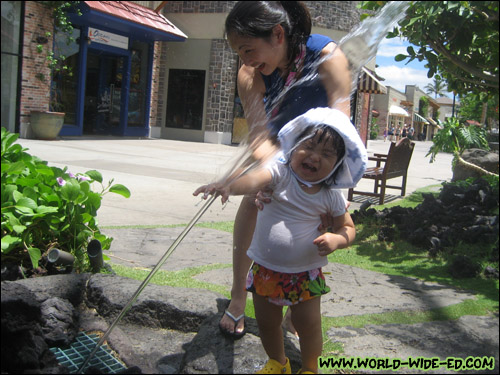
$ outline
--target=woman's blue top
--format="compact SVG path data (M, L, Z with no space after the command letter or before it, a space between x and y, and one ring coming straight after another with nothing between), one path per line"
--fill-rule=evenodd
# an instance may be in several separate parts
M306 52L303 70L299 78L299 83L291 86L291 88L284 96L283 101L279 96L284 88L285 82L277 68L270 76L262 75L265 83L266 91L264 98L266 113L269 119L269 127L274 136L289 121L305 113L310 109L318 107L328 107L328 99L326 91L320 79L315 62L319 61L321 50L329 43L334 41L330 38L322 35L314 34L309 36L306 45ZM278 102L279 109L277 115L271 118L271 114L276 104ZM305 76L309 78L302 81Z

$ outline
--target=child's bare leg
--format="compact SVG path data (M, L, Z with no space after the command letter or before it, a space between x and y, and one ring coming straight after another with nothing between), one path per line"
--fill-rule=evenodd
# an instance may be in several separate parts
M257 208L254 202L254 197L244 197L241 203L235 219L233 238L233 283L231 291L231 301L227 310L235 316L241 315L245 309L247 295L246 288L246 277L252 261L246 254L251 242L255 226L257 214ZM240 320L235 328L233 320L224 314L219 324L225 331L233 332L234 329L239 333L243 331L244 327L244 319Z
M318 366L317 361L322 352L322 346L323 342L321 324L321 313L320 306L321 298L317 297L310 300L292 306L292 320L294 325L298 332L301 351L302 365L303 370L311 371L317 374Z
M281 325L282 319L282 307L268 302L266 298L253 293L253 301L255 309L255 314L259 329L259 334L264 348L268 356L284 365L286 362L284 347L283 333Z
M291 316L291 312L292 312L290 308L288 308L283 319L282 327L285 329L297 337L298 337L298 333L293 324Z

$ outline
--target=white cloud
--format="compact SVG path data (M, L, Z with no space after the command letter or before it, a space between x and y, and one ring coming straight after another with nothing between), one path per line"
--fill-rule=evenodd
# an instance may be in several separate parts
M399 67L395 65L389 65L376 68L376 73L385 80L381 82L386 86L390 86L404 93L406 85L416 85L424 91L424 88L427 84L432 83L432 79L427 78L427 70L421 70L408 67Z
M407 47L408 43L404 44L403 40L396 38L391 39L383 39L378 48L377 53L377 57L394 57L398 54L407 54Z

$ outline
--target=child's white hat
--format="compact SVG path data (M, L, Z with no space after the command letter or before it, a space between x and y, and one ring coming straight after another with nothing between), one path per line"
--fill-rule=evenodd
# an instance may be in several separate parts
M297 144L298 138L308 126L326 125L330 126L343 138L345 146L345 156L340 166L334 183L329 186L333 188L350 188L354 187L364 174L367 163L367 154L366 149L359 136L356 129L347 116L342 112L338 110L329 108L315 108L296 118L287 123L278 133L278 137L286 163Z

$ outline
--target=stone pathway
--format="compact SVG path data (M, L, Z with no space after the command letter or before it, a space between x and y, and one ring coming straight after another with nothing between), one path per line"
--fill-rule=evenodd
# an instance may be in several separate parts
M495 370L489 372L498 373L499 323L498 315L490 316L464 316L457 320L426 322L428 323L368 325L362 328L343 327L330 329L326 335L334 342L341 343L344 348L344 355L348 357L376 357L380 358L437 357L444 359L448 357L495 356ZM411 311L423 311L453 305L476 297L469 292L436 283L425 282L415 278L393 276L335 263L331 263L325 268L328 285L333 289L322 300L322 315L329 317ZM105 230L106 234L116 238L111 249L112 261L131 266L130 260L152 268L183 228L158 228L149 230L137 229L121 229ZM209 229L194 228L161 269L176 270L210 264L231 264L232 234ZM232 268L223 268L200 273L194 277L198 280L224 286L230 289ZM433 372L444 373L454 371L441 368ZM217 318L211 328L217 332ZM416 372L402 368L395 372ZM215 371L218 367L210 367L210 371ZM294 339L290 334L289 339L292 343Z

